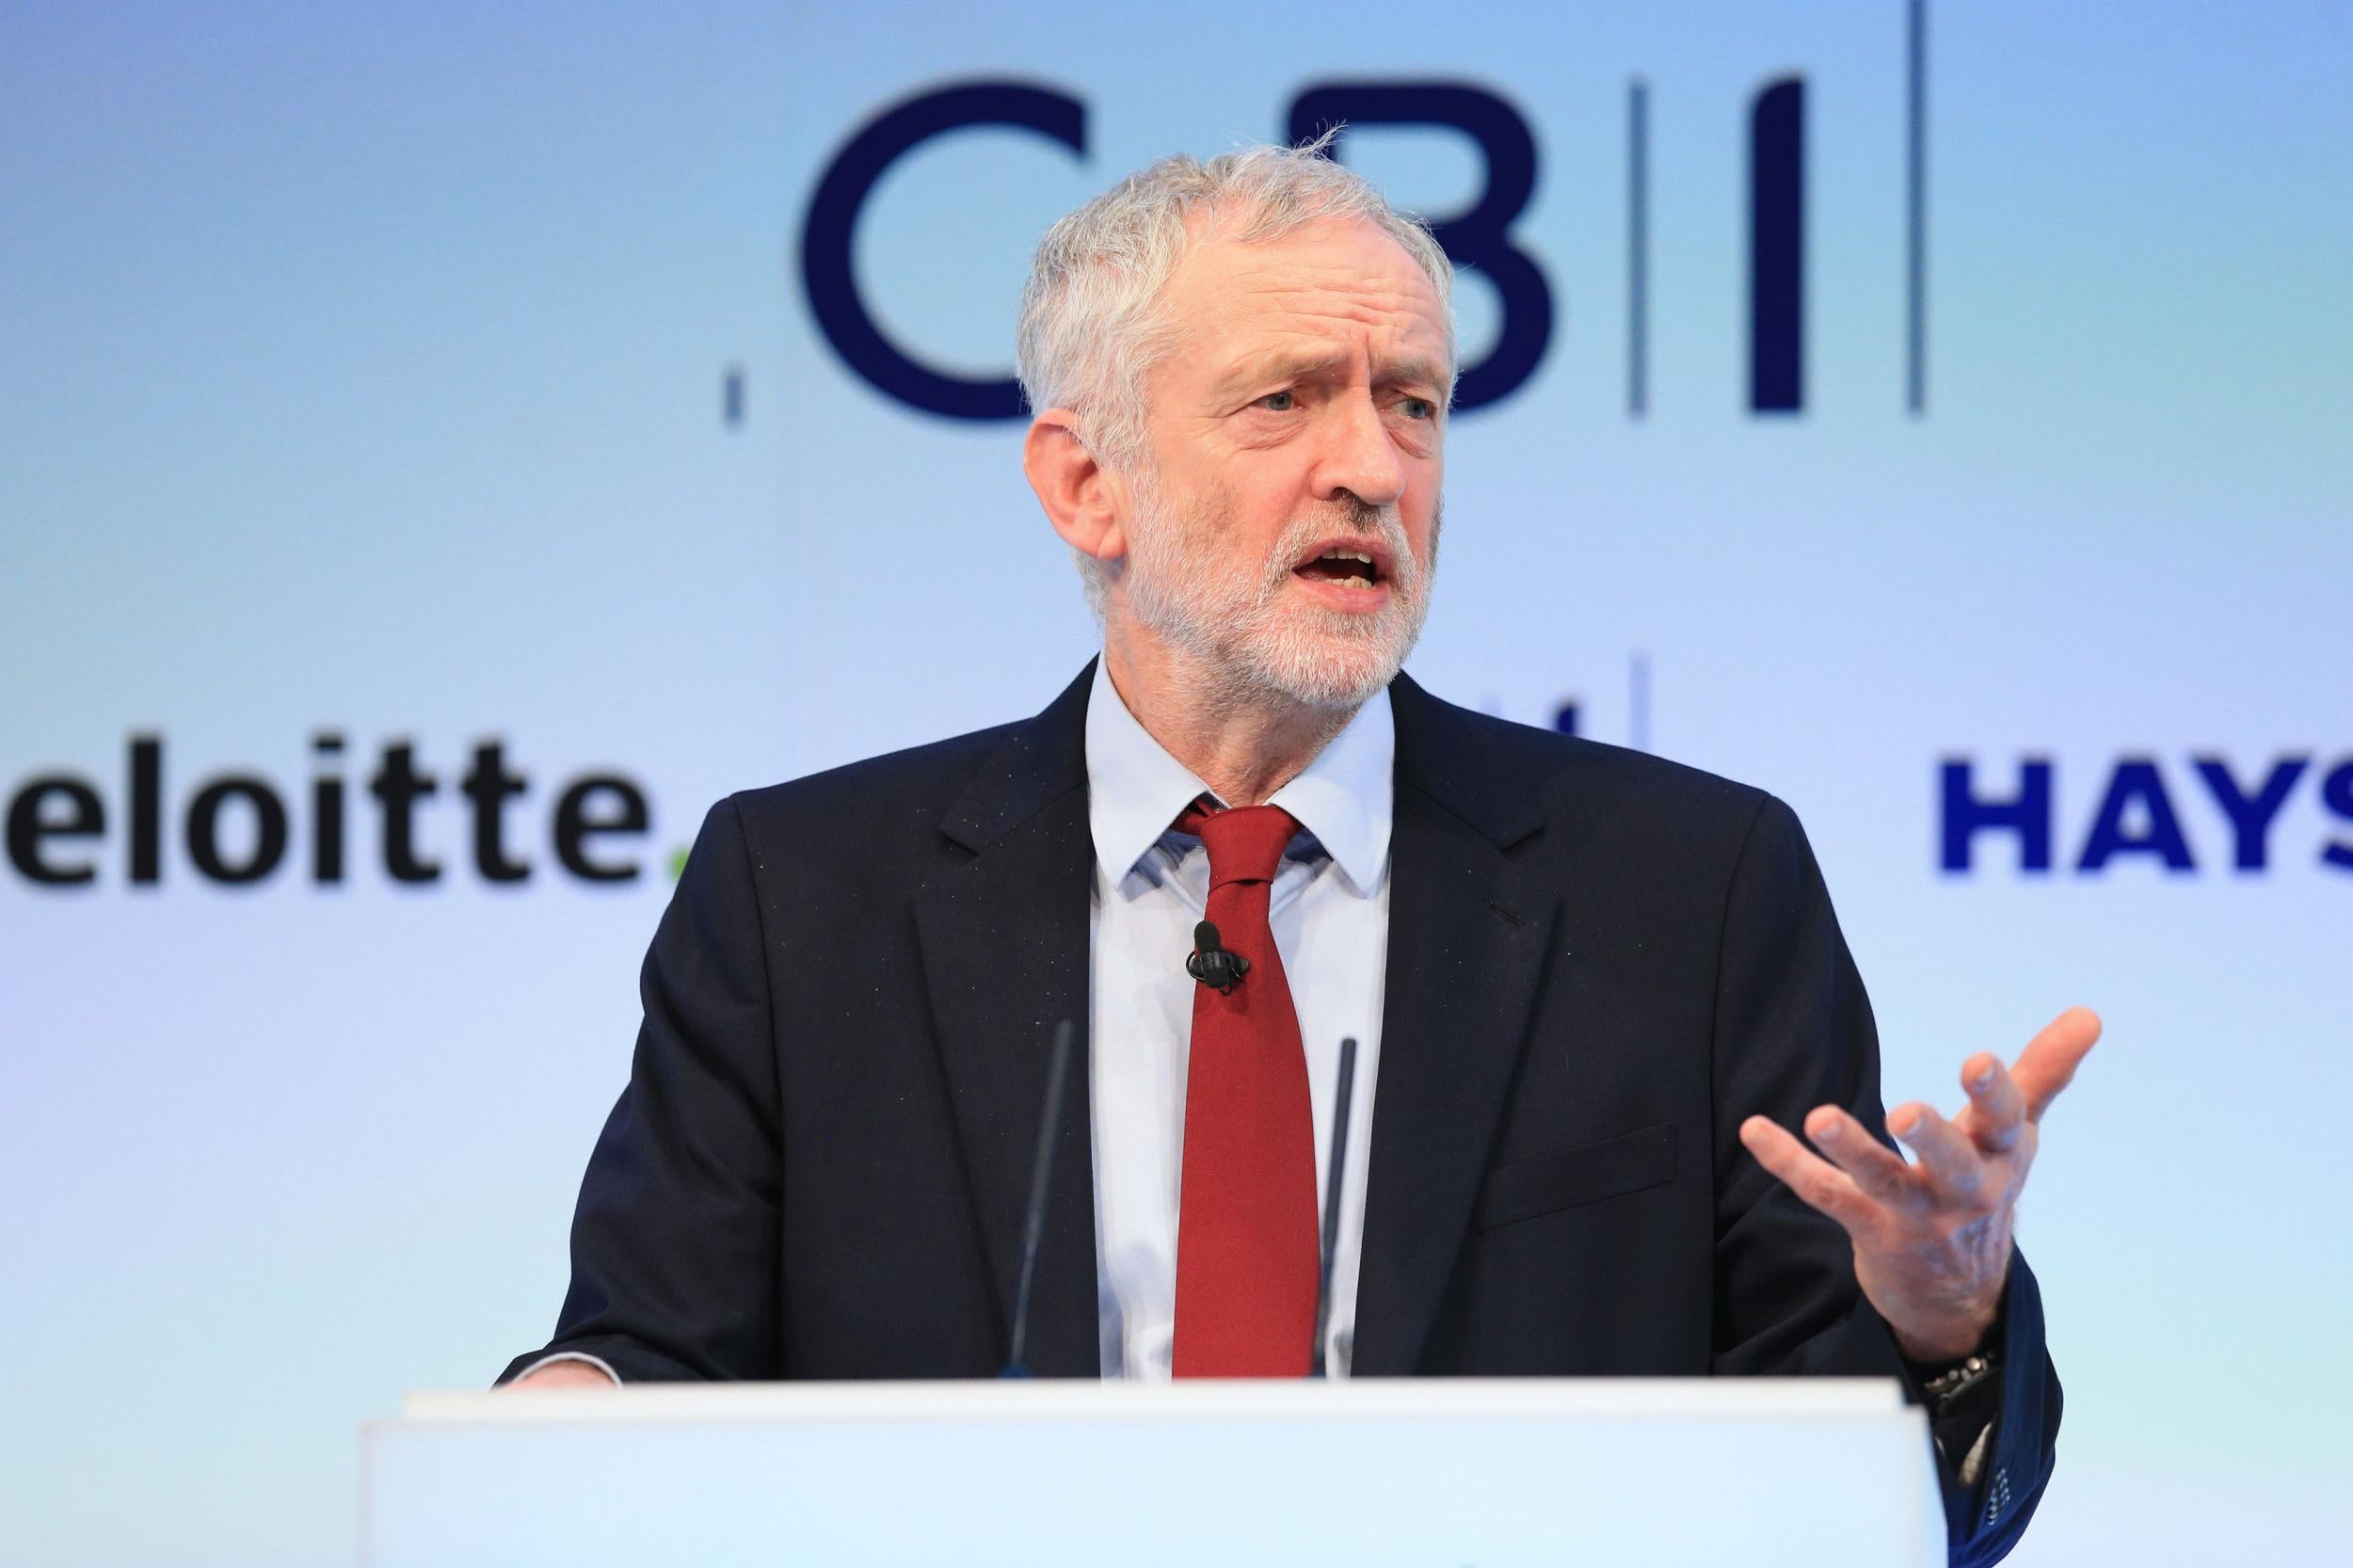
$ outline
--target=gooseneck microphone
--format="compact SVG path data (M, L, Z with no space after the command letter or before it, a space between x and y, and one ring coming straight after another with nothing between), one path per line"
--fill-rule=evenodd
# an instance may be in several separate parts
M1194 933L1195 952L1185 959L1186 972L1196 981L1224 994L1229 994L1250 969L1249 961L1240 954L1224 950L1219 931L1213 922L1204 919L1196 924Z
M1326 1346L1334 1272L1334 1262L1342 1194L1357 1041L1353 1036L1341 1040L1321 1234L1319 1283L1309 1377L1319 1379L1327 1377Z
M1019 1379L1031 1377L1025 1362L1027 1331L1034 1270L1041 1241L1054 1155L1075 1032L1074 1021L1066 1018L1058 1022L1053 1038L1045 1099L1032 1164L1032 1177L1024 1223L1021 1256L1015 1308L1010 1330L1009 1355L1000 1378Z

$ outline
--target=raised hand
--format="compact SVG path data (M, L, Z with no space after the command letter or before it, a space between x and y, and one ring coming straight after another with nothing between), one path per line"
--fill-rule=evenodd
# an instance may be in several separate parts
M2038 1148L2041 1118L2102 1032L2098 1016L2078 1006L2066 1011L2036 1035L2010 1068L1992 1053L1980 1052L1963 1064L1961 1081L1969 1103L1949 1120L1921 1101L1908 1102L1889 1113L1888 1128L1916 1157L1911 1164L1878 1142L1852 1114L1834 1105L1818 1106L1805 1117L1805 1130L1820 1156L1769 1118L1753 1115L1740 1127L1741 1141L1764 1167L1849 1233L1860 1288L1889 1324L1903 1353L1919 1362L1955 1361L1977 1351L1996 1316L2009 1266L2015 1205Z

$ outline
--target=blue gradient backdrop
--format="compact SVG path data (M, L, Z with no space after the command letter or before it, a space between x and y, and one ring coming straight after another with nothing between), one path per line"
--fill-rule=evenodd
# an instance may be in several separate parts
M309 1565L352 1554L357 1428L413 1386L475 1386L550 1329L577 1174L632 1048L635 967L701 810L721 793L1033 710L1090 651L1078 584L1018 475L1016 428L916 414L848 373L815 328L796 274L803 214L825 161L878 108L944 81L1011 75L1086 101L1085 157L1013 131L944 136L897 163L868 203L855 254L866 297L894 340L972 375L1004 370L1026 254L1049 219L1153 156L1277 136L1298 89L1331 78L1459 78L1499 91L1535 133L1537 188L1514 232L1549 280L1557 327L1535 377L1452 432L1442 589L1414 671L1443 695L1535 724L1575 701L1585 728L1773 789L1807 821L1879 1012L1890 1096L1950 1100L1966 1053L2015 1048L2065 1004L2098 1006L2109 1034L2053 1122L2021 1225L2044 1283L2069 1408L2058 1473L2018 1563L2318 1561L2348 1536L2345 1107L2353 1102L2353 792L2332 812L2321 780L2352 760L2353 15L2344 6L1943 5L1929 29L1928 411L1904 409L1903 4L1255 7L14 6L0 83L0 791L72 774L102 796L105 832L47 848L94 879L56 888L0 868L0 1561ZM1761 83L1792 72L1807 82L1807 408L1782 419L1744 410L1745 109ZM295 808L286 864L251 887L217 887L192 866L181 823L196 789L220 772L259 773ZM1940 868L1939 765L1970 758L1981 792L2008 793L2028 755L2055 765L2055 869L2023 874L2012 838L1981 835L1968 873ZM564 782L619 772L649 798L636 881L595 886L555 868L548 835ZM1651 94L1650 411L1626 417L1625 94L1637 75ZM1349 155L1410 207L1459 209L1485 177L1470 144L1444 131L1366 130ZM2076 869L2117 764L2153 758L2195 867L2139 853ZM443 878L417 888L386 877L363 779L400 739L441 782L418 820ZM494 886L473 872L455 775L492 737L530 782L508 820L530 878ZM2312 759L2248 871L2192 760L2217 756L2249 784L2286 755ZM133 732L163 737L168 832L160 885L129 886L125 745ZM310 876L312 734L345 734L351 874L331 888ZM1499 330L1491 290L1464 285L1465 348ZM721 418L728 368L743 375L743 420Z

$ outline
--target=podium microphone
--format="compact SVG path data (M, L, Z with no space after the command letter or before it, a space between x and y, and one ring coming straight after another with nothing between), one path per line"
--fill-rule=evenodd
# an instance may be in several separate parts
M1327 1378L1326 1341L1330 1312L1336 1246L1344 1181L1346 1155L1357 1041L1353 1036L1342 1038L1335 1098L1331 1145L1321 1228L1319 1284L1309 1376L1316 1379Z
M1074 1021L1066 1018L1057 1023L1052 1045L1044 1106L1033 1160L1032 1177L1024 1224L1021 1257L1007 1363L999 1376L1005 1379L1024 1379L1032 1376L1025 1364L1026 1339L1034 1269L1040 1244L1058 1132L1075 1032Z

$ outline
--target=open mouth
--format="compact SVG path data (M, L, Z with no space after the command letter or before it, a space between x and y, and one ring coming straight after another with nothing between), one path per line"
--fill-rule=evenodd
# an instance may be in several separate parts
M1337 545L1324 550L1304 561L1293 568L1295 575L1345 588L1369 589L1382 584L1385 580L1381 562L1372 552Z

